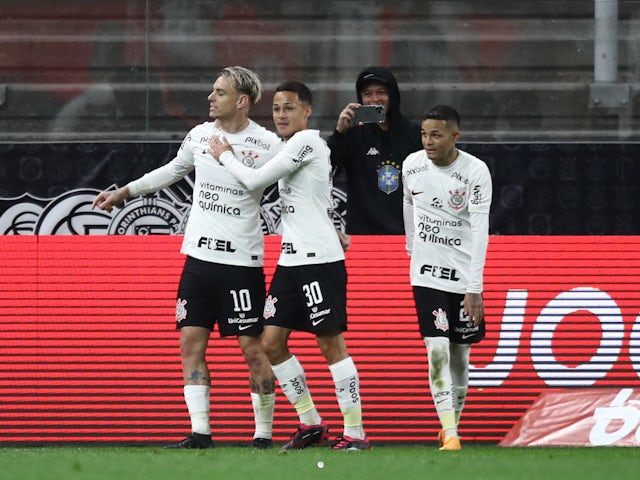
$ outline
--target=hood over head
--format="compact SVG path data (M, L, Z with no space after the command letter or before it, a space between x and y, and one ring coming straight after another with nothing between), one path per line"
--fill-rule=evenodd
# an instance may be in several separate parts
M389 107L387 113L387 119L391 125L398 122L402 119L402 115L400 111L400 94L397 80L388 68L379 66L370 66L363 69L358 76L356 82L356 90L358 102L362 103L361 89L368 83L378 83L386 86L389 94Z

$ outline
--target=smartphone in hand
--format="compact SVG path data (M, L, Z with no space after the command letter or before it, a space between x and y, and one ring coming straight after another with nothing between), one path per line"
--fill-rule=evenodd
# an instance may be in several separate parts
M354 109L354 124L363 123L377 123L385 121L385 113L383 105L362 105Z

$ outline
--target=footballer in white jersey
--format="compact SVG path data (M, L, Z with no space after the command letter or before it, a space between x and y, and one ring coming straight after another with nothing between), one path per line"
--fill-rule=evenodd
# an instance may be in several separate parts
M489 170L483 161L459 149L458 156L452 164L445 166L437 166L428 157L424 149L409 155L403 165L403 182L406 217L407 247L411 254L410 284L461 294L471 291L478 293L482 292L482 272L471 268L473 236L470 220L470 213L489 214L492 195L492 185Z
M250 191L207 153L208 141L211 137L224 135L234 148L236 158L246 166L259 168L279 152L282 143L276 134L250 120L248 126L241 131L231 134L217 128L214 122L206 122L193 128L185 138L175 158L171 162L128 184L131 195L136 196L156 191L181 179L195 168L195 181L192 205L186 227L181 252L190 256L204 261L237 266L263 266L263 235L260 225L259 208L264 188Z
M195 180L192 203L181 250L186 256L178 289L175 316L176 326L180 331L180 347L184 384L184 397L191 420L191 433L182 441L166 446L167 448L194 449L213 448L209 413L210 407L211 371L208 366L206 352L213 328L218 324L220 336L236 336L249 370L251 397L255 420L253 446L260 449L272 447L272 424L275 399L275 379L266 355L261 346L265 289L265 278L263 268L263 237L259 213L262 190L250 191L206 152L209 137L223 135L234 145L238 161L251 166L262 166L277 154L283 143L279 138L248 118L250 107L260 100L263 89L258 76L250 70L240 66L224 68L214 82L212 92L208 95L209 116L213 121L196 126L186 136L175 158L167 164L112 192L101 192L94 201L93 206L109 211L129 197L155 192L176 182L195 170Z
M370 447L362 423L358 372L348 353L342 332L347 329L346 306L347 277L344 254L337 231L331 220L331 170L329 149L317 130L307 129L308 117L312 114L311 93L306 85L293 81L277 85L273 103L273 118L278 132L286 141L282 151L271 161L259 169L248 168L236 160L226 139L211 139L210 153L250 189L261 189L277 181L282 205L283 238L281 252L265 304L262 344L281 388L299 415L300 426L281 450L302 449L328 439L328 427L315 407L307 386L303 367L288 347L289 335L295 330L313 333L332 374L338 403L344 418L343 435L337 438L333 450L363 450Z
M440 450L458 450L462 449L458 431L458 425L468 390L470 344L480 342L485 336L483 292L483 273L488 241L488 223L492 194L492 183L488 167L479 159L457 148L456 143L460 136L460 116L454 108L446 105L438 105L427 112L420 123L423 149L408 156L403 163L403 210L407 251L411 257L410 275L420 332L427 349L429 368L429 385L434 404L442 427L438 435Z
M230 152L223 153L220 158L226 167L250 189L263 189L277 181L281 205L281 220L283 227L282 246L278 265L291 266L327 263L344 260L344 253L331 218L332 206L330 197L331 193L331 167L329 161L329 149L317 130L303 130L296 133L287 141L279 154L267 165L260 169L246 168L234 159Z

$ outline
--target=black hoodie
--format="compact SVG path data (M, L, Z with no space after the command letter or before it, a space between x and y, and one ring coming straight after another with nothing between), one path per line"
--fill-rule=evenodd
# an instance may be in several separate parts
M359 75L356 82L357 102L362 103L360 91L367 82L374 82L386 85L389 93L389 105L386 117L390 125L390 131L384 131L376 124L366 124L351 128L342 134L335 130L327 140L331 153L331 163L337 174L340 170L345 169L347 184L347 195L346 232L350 234L405 234L402 215L402 188L401 179L402 163L409 154L422 149L419 125L408 121L402 115L400 109L400 94L397 81L389 69L382 67L372 66L364 69Z

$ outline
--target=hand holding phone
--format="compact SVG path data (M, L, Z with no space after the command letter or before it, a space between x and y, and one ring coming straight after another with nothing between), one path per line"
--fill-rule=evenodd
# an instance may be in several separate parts
M359 107L354 109L354 124L363 123L377 123L385 121L385 113L383 105L360 105Z

